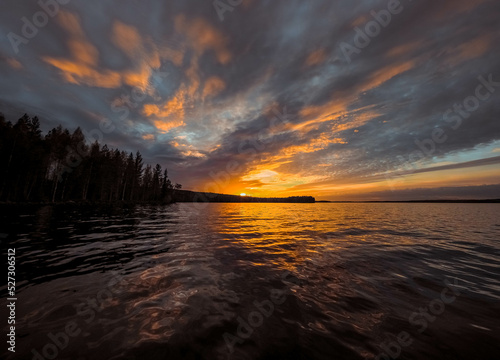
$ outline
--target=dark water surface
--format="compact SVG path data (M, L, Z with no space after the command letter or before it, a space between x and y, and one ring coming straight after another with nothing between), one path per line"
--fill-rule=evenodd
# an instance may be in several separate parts
M233 204L178 204L167 206L139 206L127 208L88 208L73 206L2 209L0 232L9 236L1 241L4 258L8 247L16 248L17 274L17 340L15 356L7 351L4 339L0 357L12 359L52 358L67 359L368 359L500 359L500 204ZM0 314L6 331L7 310L3 305ZM2 298L6 298L6 285L2 283Z

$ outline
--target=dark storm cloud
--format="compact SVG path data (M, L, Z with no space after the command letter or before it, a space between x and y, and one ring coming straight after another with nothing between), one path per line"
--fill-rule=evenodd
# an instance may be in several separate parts
M10 0L2 2L0 57L0 110L13 120L26 112L40 115L45 131L59 123L71 128L79 126L88 131L99 128L99 122L109 118L116 129L103 135L103 142L133 151L140 150L147 161L161 163L172 169L171 173L188 187L198 187L233 161L239 163L236 179L270 161L282 161L275 171L298 175L317 175L327 183L350 177L362 180L389 171L397 171L404 162L424 162L425 168L455 154L476 151L500 139L499 86L456 128L443 118L446 112L475 94L481 76L500 81L498 17L500 13L500 3L493 1L400 1L401 9L366 47L346 58L344 44L355 45L356 27L363 29L373 18L371 11L380 12L388 8L389 1L244 1L220 21L212 2L194 1L73 1L59 7L67 14L67 22L81 26L81 33L68 31L58 14L15 54L7 35L12 32L21 35L22 17L30 19L40 8L36 3ZM418 144L431 139L436 128L442 129L447 138L421 157L411 155L423 149ZM272 130L273 109L284 109L290 114L286 126ZM141 80L147 80L146 94L138 100L129 101ZM158 82L151 77L155 70L167 75ZM71 75L69 65L61 61L71 61L80 73ZM82 48L82 56L74 57L76 41ZM263 185L260 181L251 180L257 188ZM475 152L476 158L490 156ZM177 60L171 51L182 55Z

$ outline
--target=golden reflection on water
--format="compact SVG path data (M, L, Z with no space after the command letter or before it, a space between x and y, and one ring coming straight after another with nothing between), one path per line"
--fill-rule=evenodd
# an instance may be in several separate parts
M211 209L211 221L207 222L211 232L215 232L230 246L244 247L248 252L266 254L266 260L261 265L293 270L299 265L321 253L327 248L332 251L335 247L335 242L328 242L323 233L336 230L335 222L330 221L326 218L321 218L328 213L318 212L318 204L288 204L272 203L268 204L234 203L226 204L218 204ZM255 261L252 265L260 265Z

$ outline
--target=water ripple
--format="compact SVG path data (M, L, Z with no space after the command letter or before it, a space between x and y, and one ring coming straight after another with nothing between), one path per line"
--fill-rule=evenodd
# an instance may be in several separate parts
M210 204L200 209L196 204L178 204L167 206L136 206L128 208L44 207L3 211L1 231L14 238L9 246L17 248L19 313L17 358L30 358L32 348L40 352L51 340L48 333L58 334L72 321L81 331L78 336L71 337L57 359L293 359L371 359L384 352L382 343L394 340L403 330L410 334L414 344L404 349L402 358L422 359L435 358L495 358L500 338L500 243L499 206L494 204ZM443 293L454 298L433 321L426 323L426 331L419 331L422 321L410 321L412 315L420 309L438 305ZM2 358L16 358L5 353Z

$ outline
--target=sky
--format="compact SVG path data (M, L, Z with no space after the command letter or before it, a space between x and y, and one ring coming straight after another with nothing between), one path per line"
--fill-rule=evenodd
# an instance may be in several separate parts
M0 5L0 112L14 122L24 113L39 116L44 132L60 124L72 130L81 126L90 142L96 140L126 151L140 151L146 162L167 168L172 179L190 190L259 196L291 196L308 195L324 200L387 200L481 198L500 198L500 24L500 2L493 0L374 0L295 0L280 1L252 0L108 0L45 0L37 1L3 0Z

